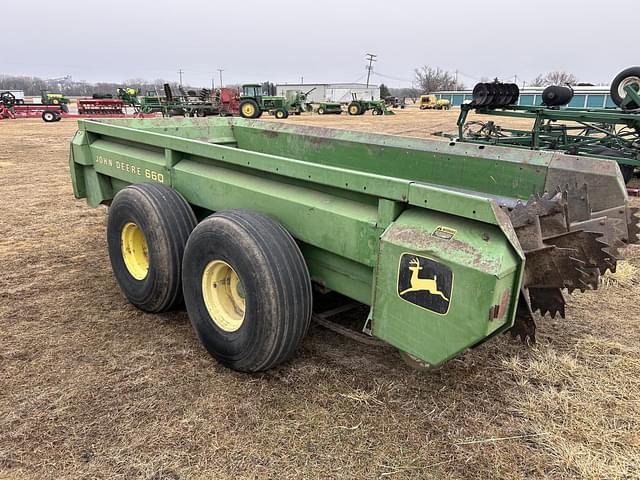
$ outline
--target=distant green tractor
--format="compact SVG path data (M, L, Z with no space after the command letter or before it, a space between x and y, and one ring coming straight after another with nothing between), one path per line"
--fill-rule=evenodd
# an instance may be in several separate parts
M291 114L299 115L303 112L312 109L306 102L306 97L310 91L305 93L296 91L296 92L291 91L287 92L287 96L279 96L265 95L263 91L263 86L259 84L244 84L242 88L239 107L241 116L245 118L259 118L265 111L279 119L285 119Z
M348 115L361 115L370 110L373 115L395 115L395 113L387 108L384 101L378 100L364 100L358 99L356 93L352 91L352 99L347 108Z
M43 89L41 92L41 103L48 105L67 105L69 102L69 98L64 95L60 93L51 93Z

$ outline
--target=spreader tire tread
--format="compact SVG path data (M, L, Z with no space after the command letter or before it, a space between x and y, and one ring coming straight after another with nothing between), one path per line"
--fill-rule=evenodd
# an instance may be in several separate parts
M196 217L187 201L176 191L164 185L156 183L142 183L128 186L116 194L109 209L107 232L108 249L114 275L124 295L133 305L147 312L161 312L169 310L181 304L183 300L181 274L183 254L188 237L197 223ZM148 246L149 268L147 276L141 280L136 280L129 272L124 262L121 243L121 233L124 225L130 222L135 223L142 231Z
M310 277L303 257L297 245L289 233L279 224L265 215L247 210L227 210L211 215L197 226L188 240L183 265L183 279L185 302L194 329L208 352L225 365L238 371L251 372L266 370L289 359L300 345L306 333L311 318L312 298ZM229 333L218 327L210 317L203 299L202 278L205 267L213 260L223 260L233 268L239 277L245 293L245 310L243 323L238 330Z

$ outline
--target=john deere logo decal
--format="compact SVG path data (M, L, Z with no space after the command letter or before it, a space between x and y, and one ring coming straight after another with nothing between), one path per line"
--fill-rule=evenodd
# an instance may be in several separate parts
M401 256L398 275L398 295L403 299L418 306L439 314L446 314L449 308L453 283L453 273L447 266L430 259L413 254L406 253Z

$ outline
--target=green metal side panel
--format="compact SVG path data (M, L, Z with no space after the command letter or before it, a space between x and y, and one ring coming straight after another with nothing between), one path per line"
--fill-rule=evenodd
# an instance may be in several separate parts
M290 131L285 127L270 126L266 128L254 125L235 125L234 132L239 148L327 165L396 178L486 192L494 195L524 198L535 192L540 192L544 184L546 168L551 157L548 153L505 149L493 150L488 146L404 138L355 132L332 130L327 135L327 129L304 127L311 138Z
M161 153L128 145L124 145L104 140L96 140L91 145L92 160L96 171L130 183L155 182L171 185L171 172L165 165L165 157L164 152Z
M308 267L311 278L318 285L340 293L364 304L370 305L372 298L373 268L355 262L310 245L300 244L301 249Z
M85 155L90 158L90 151L88 147L88 143L85 138L87 132L81 131L77 131L71 143L71 147L69 153L69 163L70 173L74 195L77 198L85 198L87 194L86 184L84 178L83 168L81 164L81 157Z
M374 335L405 351L425 360L432 365L438 365L461 351L478 343L493 333L511 326L514 318L520 284L522 261L519 254L498 226L415 208L409 208L382 234L375 277L372 325Z
M191 204L214 211L232 208L244 208L262 212L276 219L297 239L310 245L318 247L340 256L371 267L375 264L376 245L382 229L377 227L377 206L358 202L310 189L194 160L184 160L174 167L172 175L173 187L184 195Z
M75 198L87 198L87 203L91 206L96 206L112 198L113 194L109 176L101 175L93 168L93 158L89 142L89 136L87 132L81 130L77 132L72 141L70 155L70 171Z

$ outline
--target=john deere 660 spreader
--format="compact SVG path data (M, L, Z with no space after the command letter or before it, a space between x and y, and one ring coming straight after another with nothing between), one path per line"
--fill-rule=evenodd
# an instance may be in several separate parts
M597 288L600 274L615 269L617 249L636 240L637 228L617 163L606 160L496 146L425 140L232 118L81 121L71 146L70 166L75 195L93 205L108 204L107 242L115 277L127 300L147 312L161 312L182 305L183 299L195 331L209 352L223 363L240 371L262 371L291 357L303 339L312 315L312 284L322 291L334 291L371 307L359 329L392 345L411 357L433 366L508 329L526 338L535 334L533 312L564 316L564 292Z

